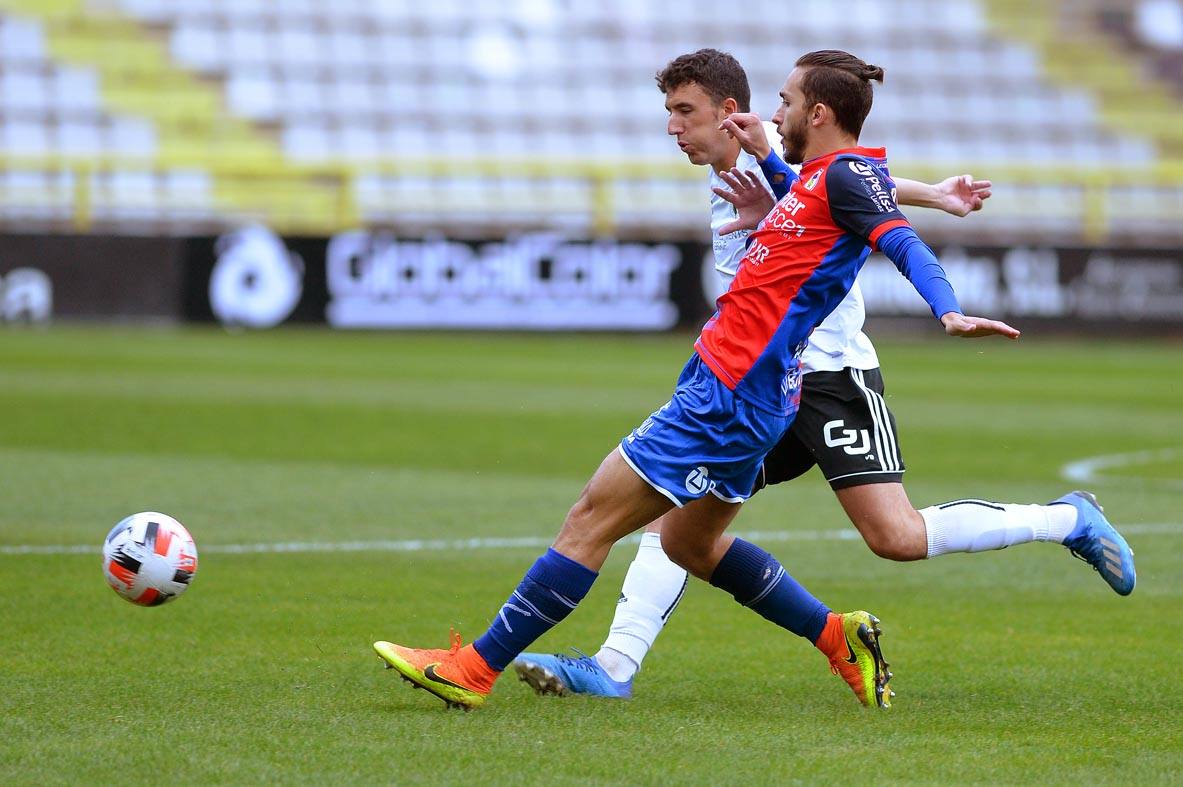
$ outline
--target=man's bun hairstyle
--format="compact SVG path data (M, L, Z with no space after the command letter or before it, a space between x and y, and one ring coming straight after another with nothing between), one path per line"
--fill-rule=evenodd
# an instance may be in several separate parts
M866 62L847 52L839 50L819 50L802 55L796 62L795 66L806 70L802 80L802 90L805 96L806 112L818 103L824 104L831 109L840 128L858 138L864 122L872 107L873 99L872 81L882 83L884 79L884 69Z

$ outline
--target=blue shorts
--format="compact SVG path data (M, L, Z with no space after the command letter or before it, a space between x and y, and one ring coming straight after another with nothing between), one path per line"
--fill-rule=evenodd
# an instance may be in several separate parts
M728 389L695 353L687 363L680 376L672 399L648 418L621 442L619 449L628 464L648 483L680 507L709 493L729 502L742 502L750 496L764 458L791 423L793 417L770 413L748 403Z

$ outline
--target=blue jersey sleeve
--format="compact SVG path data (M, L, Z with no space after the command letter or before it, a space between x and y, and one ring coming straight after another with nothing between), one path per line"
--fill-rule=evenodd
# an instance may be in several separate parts
M759 162L762 171L777 200L782 199L788 192L793 182L799 178L798 174L778 156L774 150L770 150L769 154L764 160Z
M898 208L894 195L895 185L883 170L860 158L839 158L828 166L825 177L827 197L832 218L839 227L863 239L874 248L882 234L895 227L908 226L908 221Z
M929 305L935 317L939 318L944 314L951 312L962 313L955 293L935 255L909 226L898 226L884 233L879 240L879 247L909 281Z

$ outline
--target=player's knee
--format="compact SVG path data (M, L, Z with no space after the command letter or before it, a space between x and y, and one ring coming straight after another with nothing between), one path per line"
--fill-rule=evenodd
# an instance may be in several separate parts
M667 557L672 561L685 568L685 566L682 561L688 558L688 551L685 543L679 539L674 538L668 531L661 532L661 546Z
M672 534L667 530L663 530L661 534L661 543L663 551L670 560L698 578L708 579L713 567L709 562L709 550L702 545L690 540Z
M922 529L917 531L909 521L892 519L872 523L861 529L865 542L874 554L882 558L897 561L908 561L924 559L927 554L927 541Z
M593 522L596 508L589 494L585 489L576 502L569 510L564 523L564 528L571 527L578 529L584 529L588 523Z
M590 496L586 489L569 511L555 544L561 544L569 550L598 549L606 544L610 545L614 540L608 535L604 526L605 515L591 494Z

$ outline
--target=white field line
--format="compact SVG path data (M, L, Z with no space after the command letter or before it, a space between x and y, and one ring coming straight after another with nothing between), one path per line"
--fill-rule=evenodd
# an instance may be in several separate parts
M214 544L199 548L200 554L321 553L344 552L457 552L508 549L544 549L552 544L553 538L519 537L515 538L498 538L382 540L331 542L286 542L239 544ZM862 536L853 529L835 530L744 532L733 534L748 540L758 542L860 541ZM101 545L0 545L0 555L21 555L100 554ZM1183 523L1140 523L1119 525L1122 534L1158 534L1183 535ZM640 539L637 535L624 540L635 544Z
M1170 484L1173 479L1152 479L1135 476L1123 476L1119 478L1111 478L1104 475L1103 470L1172 460L1183 455L1183 448L1166 448L1125 453L1095 456L1068 463L1061 468L1061 476L1066 480L1079 483L1094 483L1100 481L1111 481L1160 482Z

